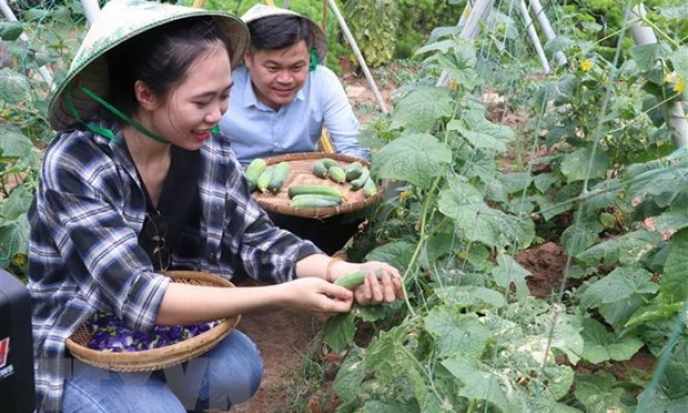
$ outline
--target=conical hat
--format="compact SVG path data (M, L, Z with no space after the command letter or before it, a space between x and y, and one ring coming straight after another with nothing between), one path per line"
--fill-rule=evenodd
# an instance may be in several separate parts
M246 24L265 17L282 15L287 16L296 16L304 18L309 21L313 38L313 42L319 62L323 62L327 53L328 47L328 41L325 33L321 27L314 21L306 16L284 8L273 6L269 6L261 4L257 4L249 9L241 18Z
M89 29L78 50L65 77L51 95L49 106L49 119L51 127L57 131L73 125L77 121L65 102L65 94L69 87L71 92L71 100L82 120L92 120L101 106L75 87L81 84L101 97L109 95L109 85L107 52L138 35L151 29L175 21L187 18L209 16L213 17L228 34L231 41L232 53L230 57L232 68L239 65L248 46L249 38L248 27L237 17L228 13L140 0L111 0L102 9Z

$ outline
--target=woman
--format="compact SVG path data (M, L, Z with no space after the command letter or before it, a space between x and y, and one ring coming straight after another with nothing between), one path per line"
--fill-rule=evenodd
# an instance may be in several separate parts
M225 110L232 85L231 67L239 62L248 44L246 25L228 14L137 0L111 0L87 34L62 84L54 91L49 108L51 126L60 132L46 151L36 198L30 210L30 289L32 296L38 411L157 412L202 411L209 408L226 409L251 397L259 386L263 365L253 342L236 330L201 358L185 363L184 368L140 374L112 373L71 360L63 342L94 312L112 312L133 330L148 331L155 325L189 325L271 306L282 306L324 315L349 311L353 300L363 304L393 301L402 295L398 271L383 263L354 264L335 260L321 253L314 245L274 226L251 197L241 168L226 140L215 135L215 128ZM273 285L247 288L220 288L172 283L161 272L170 269L192 269L214 273L230 279L237 270ZM359 268L369 273L364 285L351 292L331 282ZM379 282L373 272L383 273Z

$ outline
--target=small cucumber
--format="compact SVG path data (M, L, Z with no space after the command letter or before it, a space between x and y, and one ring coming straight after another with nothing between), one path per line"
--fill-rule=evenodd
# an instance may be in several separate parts
M325 164L324 159L321 159L313 163L312 172L315 176L322 178L326 178L328 173L328 168Z
M327 195L307 194L303 194L301 195L297 195L292 198L292 201L303 201L305 202L309 200L318 201L322 200L334 202L336 205L340 205L342 203L342 199L340 197L336 197Z
M250 191L254 191L257 187L257 181L263 171L267 168L267 164L265 160L261 158L254 158L245 170L245 174L249 184Z
M274 173L274 166L270 165L262 172L258 179L256 183L257 189L262 192L266 192L272 180L272 177Z
M344 171L341 167L337 166L333 166L329 168L328 173L328 178L337 183L342 183L346 181L346 175Z
M356 161L344 167L344 171L346 176L346 181L349 182L353 181L361 175L363 168L362 162Z
M337 166L338 164L339 163L335 160L331 158L323 158L320 160L328 170L333 166Z
M350 290L352 290L364 283L365 278L367 274L365 271L359 271L355 271L338 278L334 282L334 284L342 286ZM382 276L376 272L376 276L379 280Z
M290 173L291 167L290 162L283 161L276 165L274 169L271 181L268 186L269 191L274 194L278 193L288 178Z
M334 197L315 195L299 195L294 197L291 201L290 205L295 208L320 208L333 207L337 206L341 204L341 200Z
M353 190L358 190L362 188L368 179L370 174L369 170L367 168L363 168L361 172L361 174L357 179L353 180L350 182L352 191Z
M374 181L374 180L369 178L364 184L363 187L363 193L365 198L373 196L377 193L377 187Z
M324 185L310 184L302 184L298 185L294 185L288 189L288 195L291 200L298 195L304 194L327 195L335 197L343 198L343 194L336 188Z

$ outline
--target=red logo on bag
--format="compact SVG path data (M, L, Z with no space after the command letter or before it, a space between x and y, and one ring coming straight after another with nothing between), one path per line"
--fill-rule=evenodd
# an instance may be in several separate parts
M7 363L8 356L9 352L9 342L10 340L8 336L7 338L0 340L0 369L4 367Z

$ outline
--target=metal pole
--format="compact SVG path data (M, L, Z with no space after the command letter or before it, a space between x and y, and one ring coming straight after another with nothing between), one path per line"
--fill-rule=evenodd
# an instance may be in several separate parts
M335 0L326 0L330 8L331 8L337 19L347 40L351 47L358 61L378 103L380 105L381 111L385 114L389 113L382 97L374 81L374 80L349 28L343 17L334 1Z
M461 28L460 37L467 39L475 39L480 32L480 27L478 23L481 20L486 20L489 15L494 2L494 0L478 0L473 4L467 2L458 24L457 27ZM436 84L436 87L444 87L448 86L451 80L451 76L449 72L445 70L441 74Z
M88 26L91 26L93 22L97 16L100 12L100 8L98 0L81 0L81 4L84 10L87 20Z
M556 38L556 35L549 21L539 0L529 0L529 4L533 12L545 35L548 40L552 40ZM563 66L567 63L567 59L562 51L557 51L554 56L558 64Z
M53 78L51 70L47 66L42 66L37 68L38 73L51 89L54 87ZM0 8L3 14L8 21L18 21L6 1L7 0L0 0ZM29 38L25 33L21 33L19 39L25 42L29 42Z
M550 67L547 59L539 39L531 18L526 4L524 0L520 0L520 10L523 16L524 22L529 36L532 42L545 73L550 73Z
M681 102L673 102L669 104L665 104L667 122L673 133L674 144L678 148L682 147L688 144L688 122ZM652 28L645 26L640 18L646 16L646 11L644 5L640 3L632 9L626 17L630 21L632 21L631 28L631 32L635 40L636 44L641 45L657 43L657 38Z

